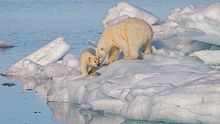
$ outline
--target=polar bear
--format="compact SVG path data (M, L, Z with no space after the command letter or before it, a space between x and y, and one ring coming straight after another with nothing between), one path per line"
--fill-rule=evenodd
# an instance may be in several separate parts
M109 65L110 63L115 60L111 60L113 57L113 59L117 58L118 54L117 54L121 49L124 55L124 59L129 60L137 59L139 56L139 51L141 47L144 47L144 53L147 54L151 54L151 41L153 37L153 31L150 25L146 22L140 19L136 18L128 18L118 22L118 23L105 29L100 38L97 45L96 55L98 60L99 60L99 63L102 63L106 56L109 55L108 62ZM117 51L112 51L112 49L114 49Z
M98 68L98 61L95 54L96 52L95 50L91 48L88 48L84 50L80 56L80 68L82 76L85 77L89 75L96 75L96 71Z

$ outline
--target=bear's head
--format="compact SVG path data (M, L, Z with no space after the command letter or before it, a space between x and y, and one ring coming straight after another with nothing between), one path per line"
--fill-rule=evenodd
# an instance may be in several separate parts
M98 57L96 57L99 63L102 63L107 55L107 50L106 52L105 48L101 47L102 48L97 48L96 51L96 56Z
M97 56L91 55L87 57L88 65L94 67L98 67L99 66L99 62L97 58L95 57Z

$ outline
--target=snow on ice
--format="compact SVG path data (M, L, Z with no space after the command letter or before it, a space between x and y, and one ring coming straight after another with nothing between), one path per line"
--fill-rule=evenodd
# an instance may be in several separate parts
M62 38L59 38L15 64L3 73L5 75L20 75L20 79L23 83L25 89L33 89L38 91L45 96L48 101L75 103L79 104L79 107L75 109L72 104L68 104L69 108L64 108L64 106L49 102L49 105L54 113L54 118L58 120L66 118L65 112L72 112L77 118L68 121L78 121L82 122L93 121L96 123L108 120L107 122L121 123L124 119L114 119L110 116L107 118L95 118L97 111L109 115L115 114L128 119L159 121L190 123L218 123L220 120L220 104L220 73L218 69L212 67L220 64L219 41L210 42L203 39L204 42L196 41L196 37L207 36L211 36L220 37L218 28L220 17L216 15L219 13L219 3L212 4L208 6L198 7L190 5L182 9L178 8L172 10L171 14L167 20L159 24L154 24L159 21L159 18L147 11L135 6L123 2L115 6L109 10L106 17L103 21L105 26L109 26L112 20L116 22L121 19L129 17L136 17L141 18L147 21L152 25L155 35L152 45L153 50L153 54L149 56L143 56L144 60L134 60L130 61L120 60L113 63L109 67L104 67L98 70L102 74L99 76L81 77L79 67L79 58L73 54L64 54L69 50L69 45L64 42ZM85 119L84 111L89 109L98 110L91 112L92 117ZM64 114L60 115L61 110Z

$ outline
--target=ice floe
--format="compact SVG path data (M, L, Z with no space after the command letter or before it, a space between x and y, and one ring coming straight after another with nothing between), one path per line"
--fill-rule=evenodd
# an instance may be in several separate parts
M54 79L54 83L47 97L48 101L70 102L84 105L83 108L88 108L95 110L104 111L104 113L121 115L123 117L140 120L171 120L177 122L189 122L187 123L202 121L200 122L214 123L218 122L219 112L209 108L220 107L217 103L219 102L219 85L220 73L218 72L209 70L207 66L200 63L200 67L194 68L197 63L188 63L188 61L178 60L174 63L166 58L158 60L155 58L141 61L119 61L114 63L108 68L103 71L100 77L81 78L73 79L74 75L70 76L66 76Z
M22 75L28 78L20 78L24 85L25 89L34 89L45 95L49 105L54 113L53 118L56 120L65 120L71 122L94 123L101 123L105 122L114 123L120 123L125 122L123 118L141 120L173 122L188 123L219 123L220 114L218 110L220 109L220 73L218 69L213 68L209 65L216 65L220 64L219 41L218 43L219 33L219 29L215 28L220 25L219 18L216 14L218 13L219 2L211 5L202 7L188 6L183 9L176 8L171 13L167 21L152 26L155 34L152 46L153 54L148 56L143 56L144 60L134 60L130 61L120 60L98 70L102 74L98 76L82 77L79 70L79 58L73 54L64 54L69 50L69 45L64 42L62 38L58 38L27 57L18 62L3 73L5 75ZM156 16L138 7L122 2L117 5L108 11L106 18L103 22L106 26L119 18L119 20L130 16L141 17L148 19L154 19L148 22L153 25L159 20ZM62 106L63 104L55 104L52 102L65 102L69 106ZM72 107L72 103L80 104L77 108ZM94 110L88 116L84 111ZM207 39L208 36L214 37L215 41ZM119 115L121 118L112 117L111 114ZM109 116L98 117L98 113ZM78 118L71 118L71 114L77 117ZM193 29L192 25L198 23ZM147 17L143 15L147 13Z

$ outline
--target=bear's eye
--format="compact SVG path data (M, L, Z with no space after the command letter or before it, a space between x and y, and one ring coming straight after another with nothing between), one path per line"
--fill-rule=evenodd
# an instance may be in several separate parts
M90 56L88 59L91 60Z
M102 51L105 49L101 48L101 52Z

